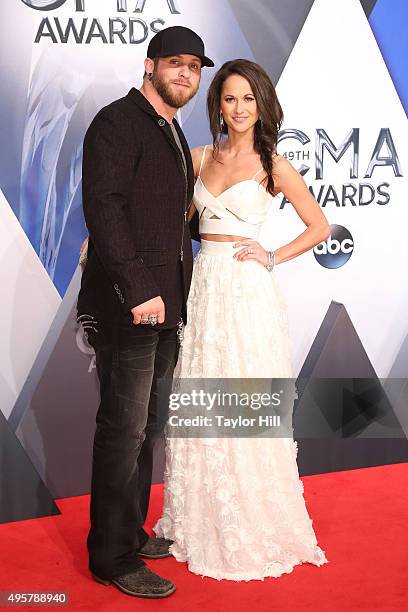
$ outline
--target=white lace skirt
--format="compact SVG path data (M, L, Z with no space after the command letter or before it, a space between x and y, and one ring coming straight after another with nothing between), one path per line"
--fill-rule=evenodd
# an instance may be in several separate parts
M296 461L298 444L292 438L180 438L167 438L164 502L163 514L153 529L157 536L173 540L171 551L177 560L187 562L189 570L197 574L219 579L242 580L263 579L268 576L275 577L291 572L296 565L307 562L319 566L328 562L323 551L319 546L305 504ZM252 260L240 262L233 259L233 243L203 241L194 262L192 283L188 301L188 322L176 371L181 378L291 378L289 342L286 305L273 272L269 273L261 264Z

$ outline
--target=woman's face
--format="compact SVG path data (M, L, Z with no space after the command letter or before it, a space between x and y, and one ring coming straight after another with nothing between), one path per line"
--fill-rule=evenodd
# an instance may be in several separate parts
M224 121L230 130L242 133L252 129L259 117L256 100L249 83L245 78L239 75L231 75L224 81L221 92L221 96L220 109L224 117Z

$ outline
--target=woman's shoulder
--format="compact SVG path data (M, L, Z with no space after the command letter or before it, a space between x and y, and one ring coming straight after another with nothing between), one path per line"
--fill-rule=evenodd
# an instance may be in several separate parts
M206 145L201 145L191 149L191 154L194 168L194 172L196 176L198 175L199 171L200 164L204 154L204 150L208 151L212 150L212 144L208 144Z
M302 177L290 161L286 157L276 154L273 158L273 174L275 182L275 187L278 192L282 191L284 185L293 184L293 182L297 180Z
M204 145L200 145L196 147L191 149L191 154L193 158L197 157L201 158L204 152L204 149L213 151L212 150L213 146L212 144L208 144Z
M272 159L274 168L274 172L281 173L289 172L293 172L294 168L294 167L289 160L285 157L281 155L280 155L275 152L272 156Z

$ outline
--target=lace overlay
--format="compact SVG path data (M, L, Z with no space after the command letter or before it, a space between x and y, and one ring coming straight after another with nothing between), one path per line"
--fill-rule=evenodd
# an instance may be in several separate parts
M297 466L297 443L291 438L168 438L166 445L166 465L163 515L154 527L155 534L175 541L169 549L178 561L186 561L191 572L217 579L248 580L279 576L291 572L296 565L307 562L319 566L328 562L323 551L319 546L306 508ZM184 378L251 377L260 378L291 377L288 327L285 302L274 275L256 261L239 262L231 258L234 251L231 243L203 241L201 250L195 258L192 283L188 301L188 319L176 374Z

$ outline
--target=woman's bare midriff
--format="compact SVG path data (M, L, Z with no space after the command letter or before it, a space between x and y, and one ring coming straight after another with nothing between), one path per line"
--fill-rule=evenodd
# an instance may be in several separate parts
M241 240L245 240L246 238L245 237L235 236L225 235L201 234L201 239L212 241L231 242L239 241Z

